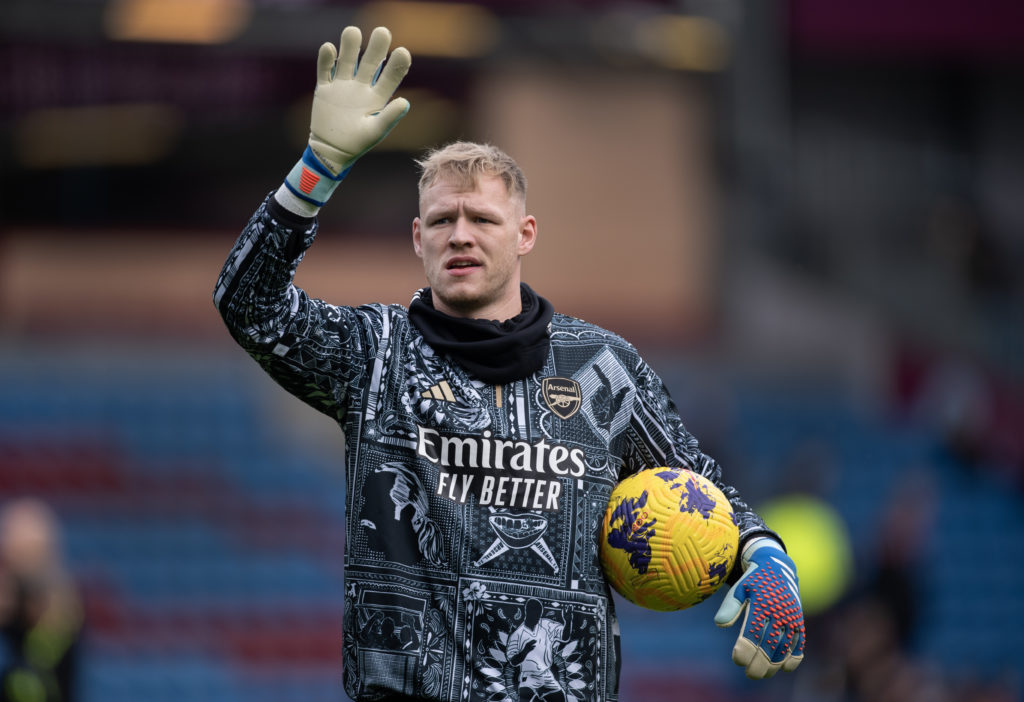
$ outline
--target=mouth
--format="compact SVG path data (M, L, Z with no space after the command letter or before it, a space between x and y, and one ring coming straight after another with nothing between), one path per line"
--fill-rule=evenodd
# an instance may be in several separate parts
M465 275L481 267L481 265L476 259L465 257L457 257L448 261L445 266L445 270L455 275Z

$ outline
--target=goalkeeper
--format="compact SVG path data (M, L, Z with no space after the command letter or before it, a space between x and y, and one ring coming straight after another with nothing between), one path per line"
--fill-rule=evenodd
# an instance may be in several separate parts
M741 558L715 623L726 626L744 618L732 658L754 679L797 667L804 654L803 622L795 571L781 544L685 428L662 382L628 342L608 331L560 313L521 280L521 261L537 244L537 221L526 211L526 178L511 157L490 145L457 142L430 153L420 162L419 215L412 221L412 241L429 285L415 292L409 305L336 306L310 297L292 283L296 268L316 237L318 213L361 156L383 139L410 109L406 99L392 96L412 63L404 47L390 52L390 32L375 28L361 56L362 33L348 26L336 47L328 42L320 48L308 147L282 184L261 203L236 242L215 285L214 301L234 339L284 388L337 422L345 435L346 520L343 673L345 692L355 700L478 700L519 695L516 670L523 653L509 650L510 634L544 620L567 622L544 673L543 699L618 699L618 628L594 533L614 485L631 472L659 466L684 466L711 478L730 499L740 530Z

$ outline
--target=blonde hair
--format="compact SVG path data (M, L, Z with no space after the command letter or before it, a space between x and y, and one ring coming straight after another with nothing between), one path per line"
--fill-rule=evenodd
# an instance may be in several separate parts
M525 176L518 164L506 153L493 145L462 141L458 141L430 151L423 158L416 161L421 170L418 189L421 196L426 189L441 179L452 180L456 185L469 189L474 187L479 176L488 175L500 177L503 181L509 194L519 199L525 204L527 185Z

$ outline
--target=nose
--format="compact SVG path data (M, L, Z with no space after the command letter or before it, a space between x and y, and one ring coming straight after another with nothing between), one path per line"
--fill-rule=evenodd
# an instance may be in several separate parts
M472 245L474 240L473 236L471 223L463 216L458 216L450 230L449 245L453 247L462 247Z

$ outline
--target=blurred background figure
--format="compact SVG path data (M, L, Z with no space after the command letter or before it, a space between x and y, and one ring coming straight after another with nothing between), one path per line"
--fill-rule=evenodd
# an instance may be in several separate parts
M61 529L55 514L44 502L31 498L20 498L6 503L0 512L0 628L3 650L0 657L3 667L0 676L0 699L4 702L73 702L79 698L76 691L78 652L83 626L83 614L79 597L61 551Z

